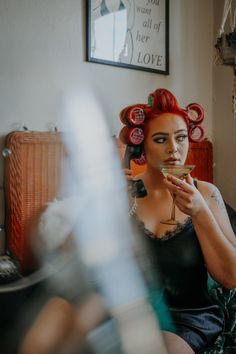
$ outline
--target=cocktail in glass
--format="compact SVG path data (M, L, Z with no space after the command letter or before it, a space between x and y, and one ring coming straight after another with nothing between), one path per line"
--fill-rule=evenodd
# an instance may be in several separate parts
M161 164L160 166L160 170L166 178L167 175L172 175L182 180L184 180L190 172L194 169L195 165L181 165L165 164ZM180 224L178 220L176 220L175 213L175 194L173 194L172 197L173 201L172 206L171 215L170 219L162 221L159 221L163 224L174 225Z

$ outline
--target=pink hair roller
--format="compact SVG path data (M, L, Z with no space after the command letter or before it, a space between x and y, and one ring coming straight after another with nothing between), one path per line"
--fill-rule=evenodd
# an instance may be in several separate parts
M190 103L186 108L190 122L195 123L197 125L201 123L203 121L204 117L204 111L200 104L194 103Z
M205 135L205 131L203 127L199 125L195 125L195 124L191 126L191 123L189 129L188 135L189 133L189 140L192 142L199 142L203 140ZM196 137L193 136L195 135Z

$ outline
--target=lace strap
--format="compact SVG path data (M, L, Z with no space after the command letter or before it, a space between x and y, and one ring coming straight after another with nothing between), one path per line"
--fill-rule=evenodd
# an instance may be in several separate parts
M138 198L134 197L134 202L131 207L129 211L129 215L130 217L134 215L136 213L137 207L137 199Z

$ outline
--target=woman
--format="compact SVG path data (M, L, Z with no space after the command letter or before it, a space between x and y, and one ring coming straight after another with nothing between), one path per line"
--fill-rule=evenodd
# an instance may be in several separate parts
M224 287L231 288L236 286L236 239L230 224L223 200L219 191L213 184L202 181L195 181L189 174L184 181L170 175L165 178L160 169L161 164L181 165L185 163L189 147L189 141L195 141L193 131L199 128L200 134L199 140L203 138L203 131L199 125L204 117L202 107L194 103L193 107L199 118L194 123L192 112L186 109L181 108L173 94L165 89L158 89L149 96L149 105L138 105L125 108L121 113L121 121L126 124L120 136L124 143L137 142L136 137L141 135L140 130L136 131L136 135L130 132L138 121L130 119L136 107L140 115L143 109L145 119L138 127L143 133L144 139L141 145L146 161L146 170L135 178L143 180L147 195L141 198L134 198L130 197L132 214L139 227L141 234L150 251L149 257L152 268L158 273L161 291L173 322L169 323L160 319L160 326L163 331L168 353L175 354L190 354L195 353L213 343L217 336L222 331L224 324L223 315L218 305L214 303L208 292L207 281L208 273ZM162 222L169 218L173 200L172 196L175 196L177 225L168 225ZM132 180L131 169L124 169L128 180ZM163 317L159 312L157 317Z

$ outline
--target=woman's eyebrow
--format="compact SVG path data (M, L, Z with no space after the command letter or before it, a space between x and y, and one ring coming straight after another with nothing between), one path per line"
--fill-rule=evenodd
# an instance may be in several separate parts
M162 135L160 136L168 136L169 134L170 133L162 132L157 132L153 134L152 133L152 137L158 136ZM187 129L180 129L176 131L175 130L174 134L177 134L181 132L187 133Z
M168 136L169 134L170 133L162 132L157 132L153 134L152 133L152 137L159 136L159 135L164 136Z
M175 130L174 134L179 134L177 133L183 132L187 133L187 129L180 129L176 131Z

